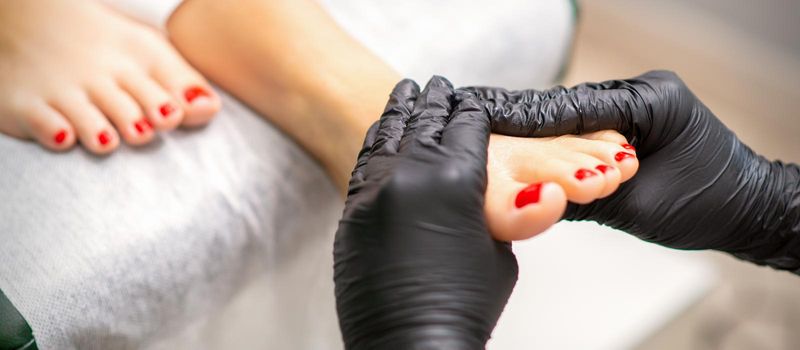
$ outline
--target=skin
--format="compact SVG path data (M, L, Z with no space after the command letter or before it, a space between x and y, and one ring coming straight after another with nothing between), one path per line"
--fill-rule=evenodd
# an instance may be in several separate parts
M205 75L247 103L296 140L324 165L336 184L344 192L365 132L381 113L391 89L402 77L343 31L316 2L307 0L293 1L241 0L234 6L215 0L189 0L183 4L167 23L170 38L181 53ZM632 177L638 167L635 157L616 162L614 155L619 152L632 152L621 147L628 142L617 132L605 131L589 135L539 139L525 139L494 135L490 140L486 205L487 222L494 237L503 240L525 239L541 232L559 220L568 200L584 204L609 195L624 181ZM542 183L539 202L516 208L515 199L520 190L535 183ZM575 172L582 168L590 169L596 174L581 181L575 178ZM595 167L601 164L612 166L605 174L598 172Z
M204 78L191 67L160 34L149 28L125 18L96 1L22 0L0 1L0 120L0 132L23 139L33 139L50 150L65 151L79 141L85 149L96 154L109 154L123 141L131 145L141 145L152 141L159 130L170 130L182 125L193 126L205 124L219 108L219 99ZM185 90L200 87L208 96L200 96L189 103L185 97Z
M613 193L621 183L633 177L640 165L635 158L615 159L616 154L620 152L635 154L636 152L622 147L628 142L618 133L609 130L578 136L565 136L535 139L511 137L493 134L490 138L488 168L488 182L485 206L487 221L491 233L498 240L510 241L530 238L544 231L561 218L568 202L588 203L596 199L605 197ZM531 184L541 184L540 202L519 207L516 203L517 194ZM596 175L586 177L581 180L574 176L581 169L591 170ZM606 166L605 172L601 172L597 167Z
M169 130L180 125L202 125L219 109L219 98L195 68L259 112L316 157L344 193L365 132L383 110L387 96L401 76L342 30L315 1L239 0L235 6L215 0L188 0L181 5L167 23L169 37L179 54L153 31L116 14L92 0L77 5L55 0L14 1L0 3L0 69L4 74L0 86L0 131L15 137L35 139L50 150L66 150L79 140L87 150L99 154L109 153L119 145L121 139L135 146L151 141L158 130ZM494 135L490 139L488 172L489 178L485 207L489 228L495 238L503 240L525 239L541 232L559 220L568 200L584 204L607 195L635 173L639 161L632 157L619 162L612 157L626 141L621 135L609 131L592 135L537 139L523 139ZM517 208L517 193L532 184L539 184L538 200ZM159 105L170 102L176 109L166 120L158 113ZM185 91L196 86L207 92L189 103ZM64 32L81 39L80 45L64 45ZM574 176L580 168L594 174L579 180ZM596 170L597 164L612 166L605 174ZM105 145L97 139L100 132L108 136ZM53 136L66 131L60 143ZM149 122L140 130L143 119ZM56 61L53 52L60 53Z

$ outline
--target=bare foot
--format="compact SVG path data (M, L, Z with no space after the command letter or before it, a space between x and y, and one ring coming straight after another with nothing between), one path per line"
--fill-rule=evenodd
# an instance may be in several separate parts
M612 194L621 183L631 178L639 168L635 151L619 133L610 130L579 136L567 136L544 138L520 138L492 134L490 141L488 169L489 181L486 196L485 210L490 231L495 239L506 241L526 239L542 232L561 219L568 201L583 204Z
M248 104L292 137L323 164L344 194L364 134L385 105L386 97L400 77L384 63L342 31L313 0L281 1L240 0L235 7L216 0L187 0L171 17L167 25L172 40L178 49L205 74ZM489 186L486 197L486 212L490 230L495 238L502 240L520 240L540 233L560 219L568 200L585 203L612 193L620 183L633 175L638 166L634 151L623 148L627 142L619 133L603 132L581 137L571 136L543 139L517 138L493 135L489 151ZM614 157L621 152L626 153L618 161Z
M118 146L120 137L133 146L144 144L154 139L156 130L170 130L179 125L193 126L206 123L219 109L220 100L205 80L155 31L121 16L96 1L10 0L0 2L0 120L0 132L23 139L34 139L51 150L67 150L77 141L96 155L109 153Z

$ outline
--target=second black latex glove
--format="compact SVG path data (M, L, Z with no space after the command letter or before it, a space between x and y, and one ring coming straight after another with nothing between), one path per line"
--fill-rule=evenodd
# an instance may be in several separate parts
M689 249L714 249L728 252L747 260L800 273L800 170L796 165L771 162L756 154L723 125L673 72L654 71L632 79L583 84L569 89L560 87L545 91L509 91L493 88L466 88L481 97L486 111L492 116L493 132L516 136L546 136L583 133L611 129L622 132L637 149L640 162L639 172L609 197L584 206L570 205L565 219L593 220L631 233L645 240L676 248Z
M490 123L475 99L465 99L452 111L454 90L444 78L434 77L421 94L414 82L406 80L398 84L380 121L368 134L351 179L345 210L336 235L334 251L337 310L345 344L348 349L483 349L516 282L518 265L509 245L492 240L485 223L483 208L487 180L486 167Z

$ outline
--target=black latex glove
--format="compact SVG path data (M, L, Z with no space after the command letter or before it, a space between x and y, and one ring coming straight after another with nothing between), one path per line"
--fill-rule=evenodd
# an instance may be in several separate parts
M466 98L451 112L454 92L449 82L435 76L421 94L415 82L406 80L396 85L379 125L373 125L367 136L351 179L345 210L336 235L334 248L336 297L341 330L347 349L483 349L517 281L517 263L509 244L493 241L488 232L483 213L484 195L487 181L486 166L490 122L475 99Z
M465 88L481 97L484 108L491 114L493 131L513 136L546 136L583 133L609 129L619 130L636 147L640 165L638 173L611 196L584 206L571 205L564 218L576 220L593 220L633 234L645 240L676 248L721 250L750 261L800 273L800 169L797 165L772 162L756 154L723 125L673 72L654 71L632 79L583 84L569 89L560 87L545 91L510 91L494 88Z

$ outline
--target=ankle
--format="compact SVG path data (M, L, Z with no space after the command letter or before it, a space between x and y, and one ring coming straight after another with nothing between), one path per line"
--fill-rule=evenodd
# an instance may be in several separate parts
M350 84L342 85L338 88L328 89L332 85L319 84L317 89L309 93L310 103L313 107L308 114L300 119L316 121L316 131L320 134L318 138L300 143L309 146L309 151L316 156L328 171L337 186L346 191L349 178L367 131L372 124L380 118L393 85L401 79L396 74L388 74L379 79L375 77L354 78Z
M181 5L169 20L168 30L175 45L194 66L211 79L262 114L276 126L292 137L324 166L338 186L344 191L366 130L381 114L393 85L400 79L399 75L346 33L313 1L267 2L251 0L232 6L214 0L190 0Z

